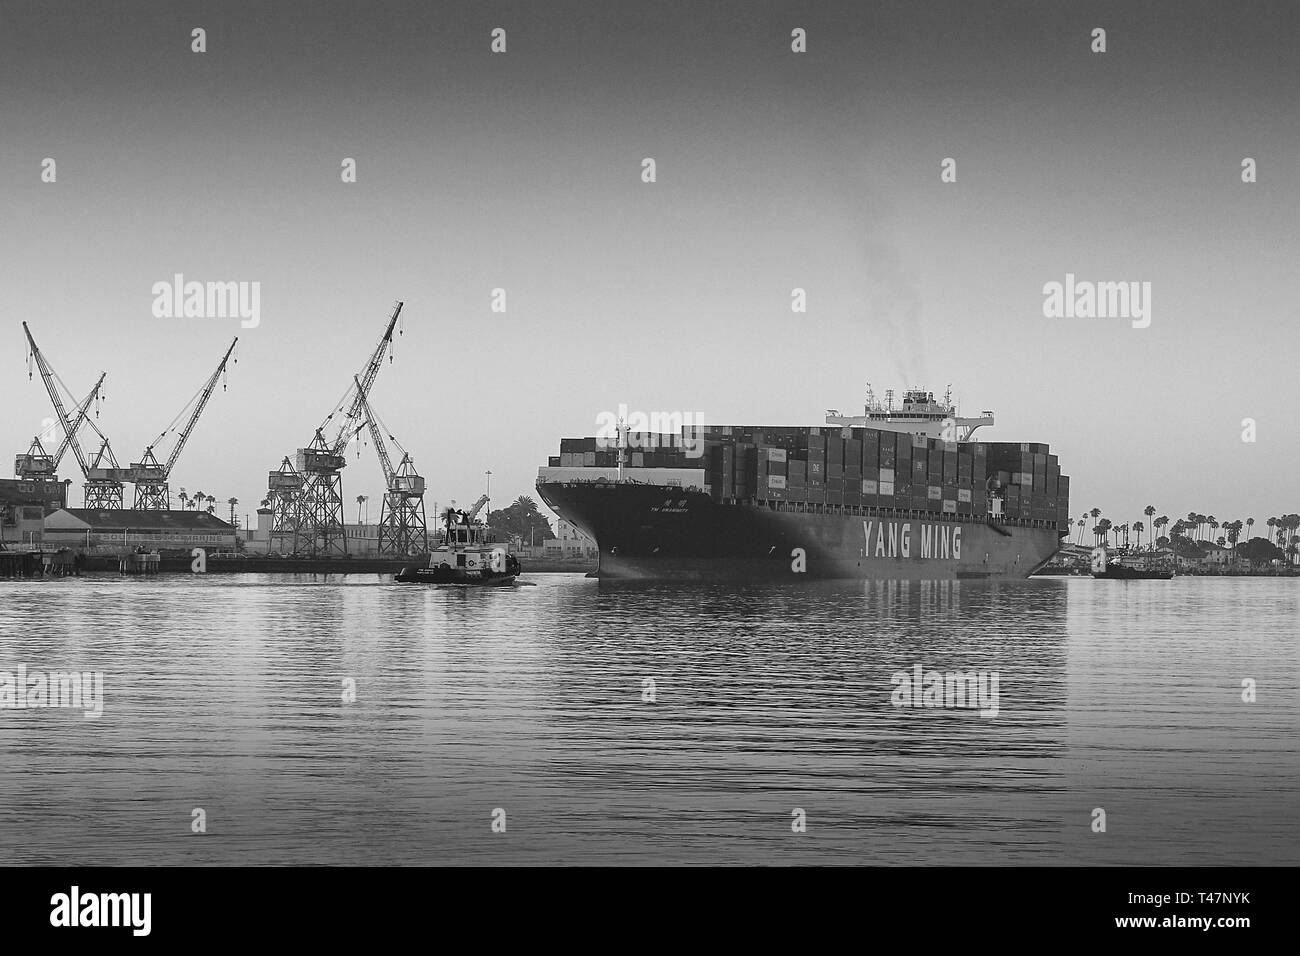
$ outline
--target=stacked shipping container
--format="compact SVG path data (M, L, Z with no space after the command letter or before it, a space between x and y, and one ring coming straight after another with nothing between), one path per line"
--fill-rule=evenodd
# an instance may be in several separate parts
M1049 453L1048 445L1039 443L1000 443L989 447L989 470L1005 490L1006 511L1009 516L1056 522L1062 530L1068 527L1069 478L1061 474L1057 456Z
M701 467L698 451L705 443L690 441L681 434L629 433L624 451L626 466L639 468L648 467L681 468ZM615 467L618 463L619 449L595 437L562 439L557 467Z
M704 468L706 484L715 500L791 501L817 504L986 517L990 495L1001 495L1006 517L1054 522L1064 529L1068 521L1068 478L1061 475L1058 461L1045 444L953 442L905 433L853 427L784 427L712 426L682 435L629 435L626 463L632 467ZM615 466L618 460L618 449L601 447L596 438L563 439L559 459L551 462L563 466Z

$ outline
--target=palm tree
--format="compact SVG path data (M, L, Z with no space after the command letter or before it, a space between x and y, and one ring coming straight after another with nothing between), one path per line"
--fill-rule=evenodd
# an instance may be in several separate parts
M205 499L207 506L207 512L210 514L214 512L214 507L217 499L209 494Z
M1109 546L1109 534L1113 525L1110 519L1106 518L1102 518L1097 526L1097 530L1099 534L1099 538L1104 546Z
M1140 521L1133 522L1133 529L1137 536L1137 549L1141 551L1141 535L1145 527L1144 523Z
M1163 528L1168 526L1170 518L1166 515L1162 515L1152 523L1157 528Z
M362 505L369 499L364 495L357 495L356 500L358 507L358 525L362 524Z
M238 498L232 497L227 500L230 507L230 523L233 527L235 524L235 507L238 503Z
M1288 530L1294 535L1297 530L1300 530L1300 514L1287 514Z
M1197 528L1199 533L1199 523L1200 525L1199 516L1194 512L1189 512L1186 521L1188 526Z
M1083 530L1085 526L1085 519L1081 517L1078 519L1077 526L1079 530L1078 535L1078 542L1081 547L1084 532Z
M1211 530L1211 534L1219 529L1221 523L1212 515L1207 518L1207 522Z
M1232 548L1234 564L1238 563L1239 555L1237 547L1243 525L1242 520L1238 519L1226 525L1228 545Z
M178 499L182 505L182 512L188 508L188 501L189 499L185 488L181 487L178 494Z
M1156 512L1156 510L1153 505L1147 505L1143 512L1147 519L1147 527L1154 529L1152 519ZM1151 546L1154 547L1154 534L1152 534L1150 541Z
M1248 538L1253 536L1253 526L1256 520L1252 517L1248 517L1246 520L1246 523L1248 531Z

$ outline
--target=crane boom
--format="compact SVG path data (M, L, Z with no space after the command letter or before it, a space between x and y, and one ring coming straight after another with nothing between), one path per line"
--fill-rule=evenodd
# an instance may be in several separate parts
M216 369L205 385L191 415L189 420L180 434L163 469L164 478L169 475L207 403L219 379L224 372L230 357L238 341L238 337L235 337Z
M72 448L84 475L89 479L90 471L75 431L71 429L68 417L54 380L54 374L47 360L36 344L28 326L24 320L23 328L27 338L32 356L35 361L59 420L65 431L65 435Z
M404 304L400 300L396 304L384 333L359 376L354 376L355 390L346 417L331 449L332 453L339 456L343 455L351 439L359 429L363 406L381 367L383 359L391 345L394 330Z
M390 432L375 413L366 396L360 380L358 376L353 380L361 399L361 408L383 471L385 482L385 492L379 527L379 553L384 554L416 554L428 551L428 538L424 507L425 479L416 471L410 455ZM395 470L384 434L402 455L399 466Z
M367 399L361 389L361 384L359 378L354 378L361 398L361 408L370 431L372 442L379 458L387 489L393 490L396 480L396 474L393 466L379 426Z
M52 459L53 468L57 471L61 460L71 443L71 436L76 434L85 420L91 403L97 398L107 372L103 372L94 386L78 408L78 413L70 431L65 432L65 436Z

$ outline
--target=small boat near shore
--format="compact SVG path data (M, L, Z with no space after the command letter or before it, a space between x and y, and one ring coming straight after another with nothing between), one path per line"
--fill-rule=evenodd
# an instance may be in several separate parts
M520 562L504 543L491 542L486 526L474 523L473 516L463 511L448 509L444 516L445 541L431 551L425 564L404 567L394 578L399 583L472 586L502 586L514 584L521 571Z

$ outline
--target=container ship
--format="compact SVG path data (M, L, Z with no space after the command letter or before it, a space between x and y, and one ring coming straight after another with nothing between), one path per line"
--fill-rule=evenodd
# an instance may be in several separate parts
M547 506L598 542L600 579L755 581L815 579L1025 579L1051 560L1069 529L1069 481L1046 444L974 441L974 431L994 423L992 411L962 419L948 394L937 402L934 393L914 388L896 408L891 392L880 402L869 393L863 416L845 416L832 409L822 426L795 427L684 425L678 429L634 432L620 422L613 435L562 439L559 453L538 471L537 491Z

